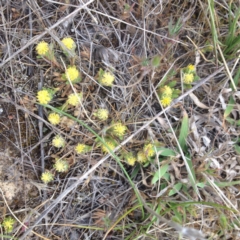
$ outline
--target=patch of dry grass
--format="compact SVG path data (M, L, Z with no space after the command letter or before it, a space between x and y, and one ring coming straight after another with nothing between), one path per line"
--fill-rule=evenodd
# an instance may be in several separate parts
M62 0L58 1L11 1L5 0L0 3L1 12L0 23L0 98L0 147L1 153L0 166L6 165L10 172L0 177L0 223L9 215L16 220L13 231L9 233L0 228L2 238L23 239L215 239L239 239L239 174L240 169L239 146L239 59L239 21L239 4L234 2L205 0L201 1L109 1L105 0L75 1ZM59 88L51 103L52 109L62 106L62 119L60 125L54 126L47 121L51 108L37 105L36 93L43 88ZM145 148L145 155L149 154L148 143L154 144L154 152L147 162L130 165L124 160L130 151L133 157ZM170 106L163 108L159 95L159 88L174 82L175 96ZM36 44L43 40L53 46L56 60L38 58L35 50ZM76 65L81 74L81 83L64 84L62 75L69 65ZM61 40L69 35L76 43L76 56L70 59L63 54ZM193 63L200 79L190 84L183 84L183 68ZM102 87L98 81L100 69L113 72L115 79L112 87ZM82 99L77 107L66 107L64 103L72 92L83 93ZM65 159L70 167L66 173L56 173L53 166L57 158ZM110 138L116 148L109 154L101 150L102 140ZM47 169L55 174L54 181L46 185L41 182L41 175ZM62 149L54 148L51 143L54 135L61 135L66 143ZM10 184L21 185L21 194L17 190L10 200L4 187ZM101 122L94 114L99 108L108 109L110 118ZM112 123L122 123L126 128L126 134L114 135ZM74 148L79 142L91 147L82 154L76 154Z

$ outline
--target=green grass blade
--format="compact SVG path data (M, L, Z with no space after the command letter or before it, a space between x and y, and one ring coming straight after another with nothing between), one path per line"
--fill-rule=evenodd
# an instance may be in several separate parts
M183 117L180 131L179 138L178 140L181 147L184 153L185 151L186 153L187 145L187 138L189 131L189 119L187 114L184 110L184 114Z

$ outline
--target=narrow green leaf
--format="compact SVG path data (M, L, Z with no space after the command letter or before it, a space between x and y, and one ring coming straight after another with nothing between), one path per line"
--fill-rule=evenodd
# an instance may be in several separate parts
M183 184L182 183L178 183L174 185L172 190L170 190L168 196L171 196L175 194L181 190L179 189L181 189Z
M227 106L224 112L224 119L226 119L226 118L232 111L234 107L235 102L232 96L231 95Z
M161 166L157 172L156 171L152 179L151 183L154 184L161 179L168 170L169 166L168 164Z
M184 110L184 115L182 121L180 132L179 138L178 140L181 147L184 152L186 151L187 146L186 141L189 131L189 119L187 114Z
M152 63L152 67L156 68L160 66L160 60L161 60L159 56L155 56L154 58L153 56Z
M176 153L171 149L160 147L156 147L156 149L159 155L162 156L171 157L176 156Z

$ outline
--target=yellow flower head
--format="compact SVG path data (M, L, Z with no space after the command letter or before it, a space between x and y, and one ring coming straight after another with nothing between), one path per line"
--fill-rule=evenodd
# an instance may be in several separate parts
M151 157L155 156L156 153L155 152L153 144L149 144L151 143L144 145L144 146L143 150L146 156L147 157Z
M194 75L191 73L185 73L183 77L183 82L186 84L191 84L192 83L194 79Z
M131 154L128 154L125 158L127 162L130 166L133 166L137 160L136 157L132 156L134 155L130 153Z
M109 113L107 109L98 109L94 114L99 120L104 121L108 119L109 115Z
M78 106L80 101L81 101L82 97L82 94L77 94L73 93L68 96L68 101L67 99L68 104L72 105L73 106Z
M4 228L5 232L9 233L12 232L15 221L12 217L7 217L3 220L2 224L3 228Z
M172 88L170 88L170 87L166 85L161 88L160 89L161 94L164 96L166 96L171 97L173 92Z
M191 64L190 64L185 68L190 72L195 72L195 66Z
M47 104L52 100L52 96L49 92L48 90L44 89L39 91L38 90L37 97L37 98L40 104Z
M108 145L108 148L106 146L104 145L101 146L103 152L109 153L108 152L110 151L107 149L109 148L111 151L115 149L116 148L116 144L112 141L106 141L106 143L105 141L106 145Z
M46 184L50 182L54 179L54 175L50 172L48 171L44 171L46 172L43 172L41 176L41 180Z
M71 66L67 68L65 74L66 78L70 81L74 83L80 80L80 73L77 69L76 66Z
M62 173L60 172L65 172L69 169L69 165L67 161L65 160L63 160L59 159L61 160L56 160L55 165L54 163L54 168L56 171Z
M111 72L104 71L104 72L100 78L99 81L99 83L103 86L111 87L113 84L115 77Z
M112 131L113 135L117 136L118 137L123 137L127 129L127 127L121 123L117 123L112 127Z
M49 47L48 43L44 42L46 41L41 41L41 42L37 44L36 49L38 55L40 55L45 56L49 51Z
M161 103L163 107L166 107L170 105L172 100L172 98L168 96L163 96L160 100Z
M65 144L65 142L64 137L63 139L60 135L56 135L53 139L52 141L52 145L55 147L60 148L64 146Z
M84 144L78 143L75 148L75 150L77 154L81 154L85 153L88 149L89 146L88 146Z
M64 37L62 41L61 41L67 49L72 50L74 50L76 46L76 45L72 38L68 37L65 38Z
M56 125L60 123L60 115L56 113L51 113L48 115L48 119L49 121L52 125Z
M147 158L144 152L143 151L139 151L137 154L137 160L139 163L143 163L147 162L148 159Z

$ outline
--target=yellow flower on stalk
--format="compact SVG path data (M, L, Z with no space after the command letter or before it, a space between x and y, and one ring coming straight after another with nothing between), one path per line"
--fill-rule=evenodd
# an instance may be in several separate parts
M147 157L143 151L139 151L137 154L137 161L140 163L144 163L148 161Z
M6 233L8 233L12 232L15 221L12 217L8 217L4 218L4 219L2 223L2 225Z
M65 145L65 141L64 138L59 135L57 135L53 138L52 143L52 145L55 147L60 148L64 146Z
M101 149L102 147L102 151L107 153L110 151L107 149L109 148L112 152L116 147L116 144L112 141L105 141L105 143L108 147L108 148L106 146L102 144Z
M191 64L190 64L186 67L189 72L195 72L195 66Z
M44 181L42 182L46 184L50 182L54 179L54 175L49 171L46 171L42 173L41 178L41 180Z
M73 93L69 95L68 98L67 103L73 106L77 106L79 105L82 98L82 94L80 94L82 93L78 94Z
M160 89L160 93L164 96L166 96L171 97L173 92L172 88L170 88L170 87L166 85L161 88Z
M67 161L65 160L63 160L59 159L61 160L56 160L55 164L54 165L54 169L58 172L63 173L61 172L65 172L69 169L69 165Z
M127 154L125 158L127 162L130 166L133 166L137 160L136 157L134 157L132 153L128 154Z
M191 73L185 73L183 76L183 82L186 84L191 84L192 83L194 79L194 75Z
M112 130L112 134L116 136L121 138L122 137L123 137L127 129L127 127L121 123L117 123L113 125Z
M111 87L113 84L115 77L111 72L104 71L104 72L100 78L99 81L99 83L103 86Z
M44 89L39 91L38 90L37 97L37 98L40 104L47 104L52 100L52 96L48 90Z
M73 39L69 37L65 37L67 38L63 38L63 40L61 41L67 49L72 50L74 50L76 46L76 45Z
M44 41L41 41L41 42L37 44L36 49L38 55L40 55L45 56L49 51L49 44Z
M70 81L74 83L79 81L80 79L80 73L77 69L76 66L71 66L67 68L65 74L66 78Z
M56 125L60 123L60 115L56 113L51 113L48 115L48 119L51 124Z
M160 100L161 103L163 107L166 107L170 105L172 100L172 98L168 96L163 96Z
M97 109L97 110L94 114L99 120L104 121L108 119L109 115L109 113L107 109Z
M145 145L144 146L143 150L147 158L152 157L156 155L154 148L154 145L150 143Z
M88 146L84 144L78 143L75 148L75 150L77 154L81 154L85 153L88 149L89 146Z

